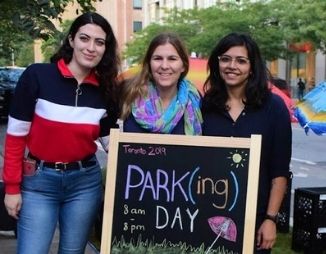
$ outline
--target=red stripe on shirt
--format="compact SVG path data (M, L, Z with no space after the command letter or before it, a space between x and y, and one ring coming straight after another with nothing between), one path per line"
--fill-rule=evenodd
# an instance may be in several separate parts
M90 140L96 140L99 134L99 125L83 124L75 124L58 122L47 120L36 115L33 120L28 138L27 145L32 154L42 160L49 162L71 162L83 159L87 156L96 152L97 146L94 142L90 142Z

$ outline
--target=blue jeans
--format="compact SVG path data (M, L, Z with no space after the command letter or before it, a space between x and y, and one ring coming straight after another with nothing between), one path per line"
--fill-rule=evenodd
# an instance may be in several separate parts
M17 240L18 244L17 249L17 254L48 254L52 240L57 224L59 224L60 238L58 254L83 254L86 246L91 228L95 219L102 200L102 180L100 167L97 161L96 156L91 160L96 160L96 165L78 170L57 171L40 165L33 176L24 176L22 184L22 207L19 215Z

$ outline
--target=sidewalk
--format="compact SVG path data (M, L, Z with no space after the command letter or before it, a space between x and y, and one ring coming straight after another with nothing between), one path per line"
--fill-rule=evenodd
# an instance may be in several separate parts
M16 254L16 240L13 231L0 231L0 244L1 248L0 253L3 254ZM58 232L56 232L52 244L49 254L56 254L58 250L59 238ZM85 254L99 254L99 252L90 244L88 244L85 251Z

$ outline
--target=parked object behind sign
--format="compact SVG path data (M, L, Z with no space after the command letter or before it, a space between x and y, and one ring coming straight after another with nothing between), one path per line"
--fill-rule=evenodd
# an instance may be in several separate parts
M14 92L15 87L18 81L18 80L25 68L21 67L0 67L0 120L7 120L8 116L11 99Z

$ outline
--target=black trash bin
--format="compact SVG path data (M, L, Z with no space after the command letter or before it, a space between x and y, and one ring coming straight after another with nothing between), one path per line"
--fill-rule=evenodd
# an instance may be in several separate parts
M326 187L313 187L309 188L298 188L295 190L294 201L294 210L292 240L292 249L296 251L301 251L303 250L305 254L322 254L326 253Z

